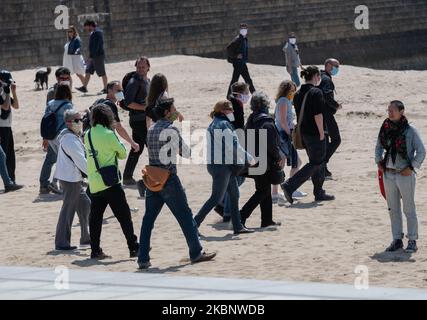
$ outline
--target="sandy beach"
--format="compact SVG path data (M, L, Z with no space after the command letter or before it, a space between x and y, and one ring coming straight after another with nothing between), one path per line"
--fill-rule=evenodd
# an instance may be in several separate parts
M281 227L262 230L250 235L233 236L231 229L220 221L220 217L214 212L210 214L201 228L203 246L210 251L219 251L215 261L196 265L189 264L186 244L177 222L165 206L153 232L151 257L153 266L148 272L166 273L172 275L209 276L354 284L356 276L355 268L360 265L368 266L370 285L393 287L427 287L427 177L424 169L418 172L416 200L420 225L419 253L411 255L401 252L385 254L384 250L391 240L390 224L386 204L379 191L374 160L375 142L389 102L397 98L405 103L409 120L416 127L427 143L427 71L381 71L344 65L335 81L337 89L336 98L345 106L337 115L343 142L330 164L335 180L325 182L325 188L337 198L335 202L318 204L313 201L311 181L300 188L310 195L290 207L274 207L274 219L283 223ZM0 265L17 266L55 267L61 265L76 269L137 272L136 261L128 258L128 251L118 223L108 209L102 235L102 248L113 258L101 262L89 260L90 250L65 254L54 251L54 239L57 220L62 201L54 195L39 197L39 175L44 158L39 131L40 121L45 108L46 91L34 91L34 69L12 73L18 86L21 109L13 113L17 161L17 182L25 184L26 188L15 193L0 195ZM215 102L224 98L233 68L227 61L186 56L170 56L151 59L151 76L160 71L168 77L170 95L175 97L176 106L191 124L192 129L205 129L210 121L208 115ZM211 179L204 165L180 165L178 171L194 214L198 211L211 192ZM284 68L264 65L248 65L257 90L267 91L273 101L279 82L289 77ZM139 235L145 204L138 196L138 190L126 188L126 192L130 206L139 210L133 213L135 232ZM134 61L106 65L109 79L121 80L124 74L133 70ZM72 100L78 110L86 110L99 96L83 95L76 92ZM254 190L253 180L247 180L241 189L241 206L245 203ZM247 222L248 227L260 228L260 214L258 208ZM96 93L102 88L101 80L94 76L89 86L89 92ZM73 228L72 242L77 246L81 230ZM138 172L147 163L146 150L138 166ZM125 127L129 128L127 114L122 111L121 116ZM73 77L75 86L80 86L77 77ZM307 158L304 152L299 152L304 162ZM50 84L56 81L51 73Z

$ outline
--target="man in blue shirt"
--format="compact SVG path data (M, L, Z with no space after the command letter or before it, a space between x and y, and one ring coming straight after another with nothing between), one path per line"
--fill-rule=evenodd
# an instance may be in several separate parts
M228 88L227 99L231 93L231 86L235 83L239 81L241 75L245 81L249 86L250 92L252 93L256 91L251 78L249 72L247 65L248 59L248 50L249 48L247 35L248 31L248 25L243 22L240 26L240 33L227 47L228 62L232 63L234 69L232 79Z
M86 75L82 87L76 89L84 93L88 93L87 86L92 75L96 72L99 77L101 77L104 85L104 89L99 94L107 94L107 89L108 79L106 74L105 65L105 57L104 44L103 33L101 29L97 28L96 22L92 20L87 20L84 24L84 28L86 32L90 32L89 47L89 58L86 62Z

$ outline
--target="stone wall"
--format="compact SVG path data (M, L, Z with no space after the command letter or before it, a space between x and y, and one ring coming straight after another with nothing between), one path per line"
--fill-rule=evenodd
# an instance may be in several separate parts
M250 62L282 65L284 61L281 49L288 32L295 31L298 35L304 64L320 64L326 57L335 56L347 64L383 68L400 69L407 68L422 69L427 67L427 0L364 0L370 11L370 30L356 30L354 26L355 15L354 10L357 5L361 4L361 0L260 0L256 1L240 0L85 0L54 1L50 0L0 0L3 13L0 17L0 67L15 70L33 67L61 64L66 31L54 29L55 6L62 4L70 8L71 24L76 24L81 31L85 16L95 15L105 33L107 60L111 62L133 59L140 54L155 56L183 54L225 58L225 46L237 34L239 21L250 23ZM85 49L87 46L87 35L83 35Z

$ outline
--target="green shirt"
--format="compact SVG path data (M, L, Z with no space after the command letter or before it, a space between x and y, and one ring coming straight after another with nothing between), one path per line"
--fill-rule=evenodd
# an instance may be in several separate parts
M116 135L115 132L100 125L98 125L90 129L93 146L96 153L98 163L101 168L117 164L116 159L117 158L121 160L126 158L127 153L124 145L120 141ZM85 134L85 147L87 156L88 176L89 186L91 193L97 193L110 188L104 184L101 176L97 170L89 142L88 133ZM119 168L117 168L118 172L119 174Z

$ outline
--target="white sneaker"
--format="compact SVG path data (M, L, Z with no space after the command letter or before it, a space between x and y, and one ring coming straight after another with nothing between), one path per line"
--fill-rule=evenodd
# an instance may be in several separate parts
M304 192L298 190L296 191L292 194L293 199L294 198L302 198L307 196L308 194Z
M279 194L278 196L278 200L277 203L279 207L284 207L286 205L287 201L283 194Z

